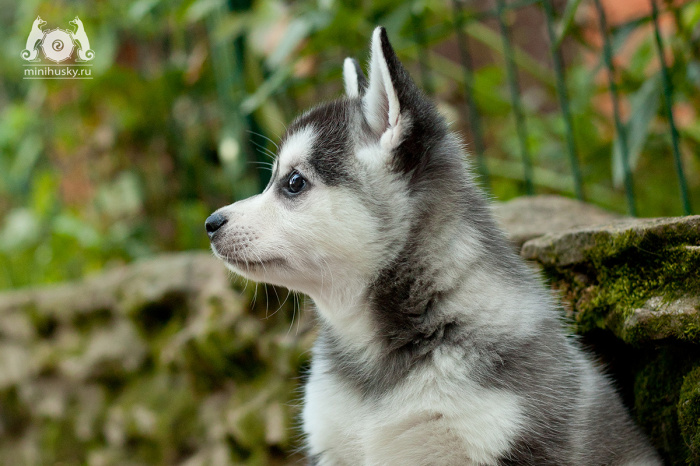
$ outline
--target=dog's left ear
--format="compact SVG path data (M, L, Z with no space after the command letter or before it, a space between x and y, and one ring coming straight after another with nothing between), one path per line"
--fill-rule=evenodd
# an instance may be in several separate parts
M364 93L367 86L367 80L357 60L350 58L346 58L344 62L343 73L345 91L347 96L351 98L361 97Z
M405 130L402 123L409 119L416 99L420 99L420 92L397 57L388 39L386 31L383 27L377 27L373 33L371 47L371 57L368 89L363 97L363 104L366 119L373 131L391 146L397 146L404 135L400 134Z

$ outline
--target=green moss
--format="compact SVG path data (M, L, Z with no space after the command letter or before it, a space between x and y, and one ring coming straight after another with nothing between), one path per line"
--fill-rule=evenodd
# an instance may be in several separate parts
M131 308L127 311L127 315L132 316L134 322L145 337L152 338L167 328L181 328L186 318L188 311L187 295L183 292L179 291L171 291L166 293L157 300L154 300L132 304Z
M700 233L693 224L679 222L674 222L666 224L660 224L655 226L638 229L633 227L628 230L614 233L604 230L594 232L591 237L587 238L586 246L582 252L587 259L594 263L602 263L610 258L622 256L630 251L651 253L684 245L696 245L700 237Z
M623 342L632 345L624 363L634 381L627 397L634 399L634 415L668 464L700 464L700 344L700 282L700 248L695 247L699 233L686 224L654 226L652 231L639 229L622 232L597 231L586 233L558 245L561 255L548 263L567 265L549 266L545 271L570 305L571 317L575 331L583 335L608 330Z
M666 338L673 338L678 340L695 342L700 341L700 310L696 310L695 314L672 313L656 313L644 319L635 321L633 325L626 326L623 332L627 341L638 342L650 340L660 340Z
M594 248L586 250L587 262L570 267L560 268L549 267L546 271L574 309L574 320L577 332L585 333L597 328L612 330L617 336L630 343L637 343L662 337L673 337L688 341L700 341L700 314L679 316L654 315L637 325L629 326L629 318L651 298L660 297L667 303L687 295L700 296L700 278L697 273L700 268L700 255L696 250L683 247L683 242L690 239L684 236L674 238L670 242L654 236L641 236L632 231L613 237L608 234L600 234L600 244Z
M677 407L679 424L681 433L688 450L688 456L686 460L688 464L696 464L700 463L700 366L697 366L685 376L681 389Z
M41 338L52 338L59 326L59 322L56 316L52 314L41 311L33 300L29 302L23 307L22 312L29 317L31 323L37 335Z
M682 400L688 399L688 395L682 395L681 386L685 387L684 378L697 364L699 355L696 347L679 346L660 348L647 355L651 359L636 373L634 385L634 413L637 421L649 436L655 446L662 454L668 464L684 464L687 458L692 457L689 447L680 432L697 432L697 427L682 427L686 419L690 419L691 413L679 423L679 406L688 407ZM698 407L692 402L690 406Z
M20 396L18 388L11 387L0 390L0 414L2 418L3 437L12 439L20 437L31 424L31 412L28 406L24 404Z

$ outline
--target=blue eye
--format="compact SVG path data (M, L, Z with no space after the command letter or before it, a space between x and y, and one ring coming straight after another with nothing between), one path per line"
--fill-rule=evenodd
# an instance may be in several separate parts
M292 194L296 194L300 192L305 188L307 183L303 176L299 172L295 170L289 175L287 183L287 187L288 192Z

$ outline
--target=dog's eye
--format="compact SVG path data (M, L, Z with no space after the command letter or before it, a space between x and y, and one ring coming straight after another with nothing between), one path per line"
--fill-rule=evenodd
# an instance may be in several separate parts
M293 171L288 178L287 187L288 192L292 194L296 194L300 192L305 188L307 183L303 176L297 171Z

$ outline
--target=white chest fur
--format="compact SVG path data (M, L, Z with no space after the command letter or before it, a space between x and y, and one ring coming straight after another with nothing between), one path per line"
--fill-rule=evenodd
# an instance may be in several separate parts
M320 465L384 465L405 464L418 465L441 464L445 465L494 464L501 455L507 451L522 425L522 406L517 396L507 391L483 388L468 380L448 377L450 364L447 360L438 368L433 362L410 375L403 383L381 397L365 398L349 383L342 380L328 367L325 361L314 362L306 389L303 422L311 455L318 455ZM454 370L451 374L464 374L464 367Z

